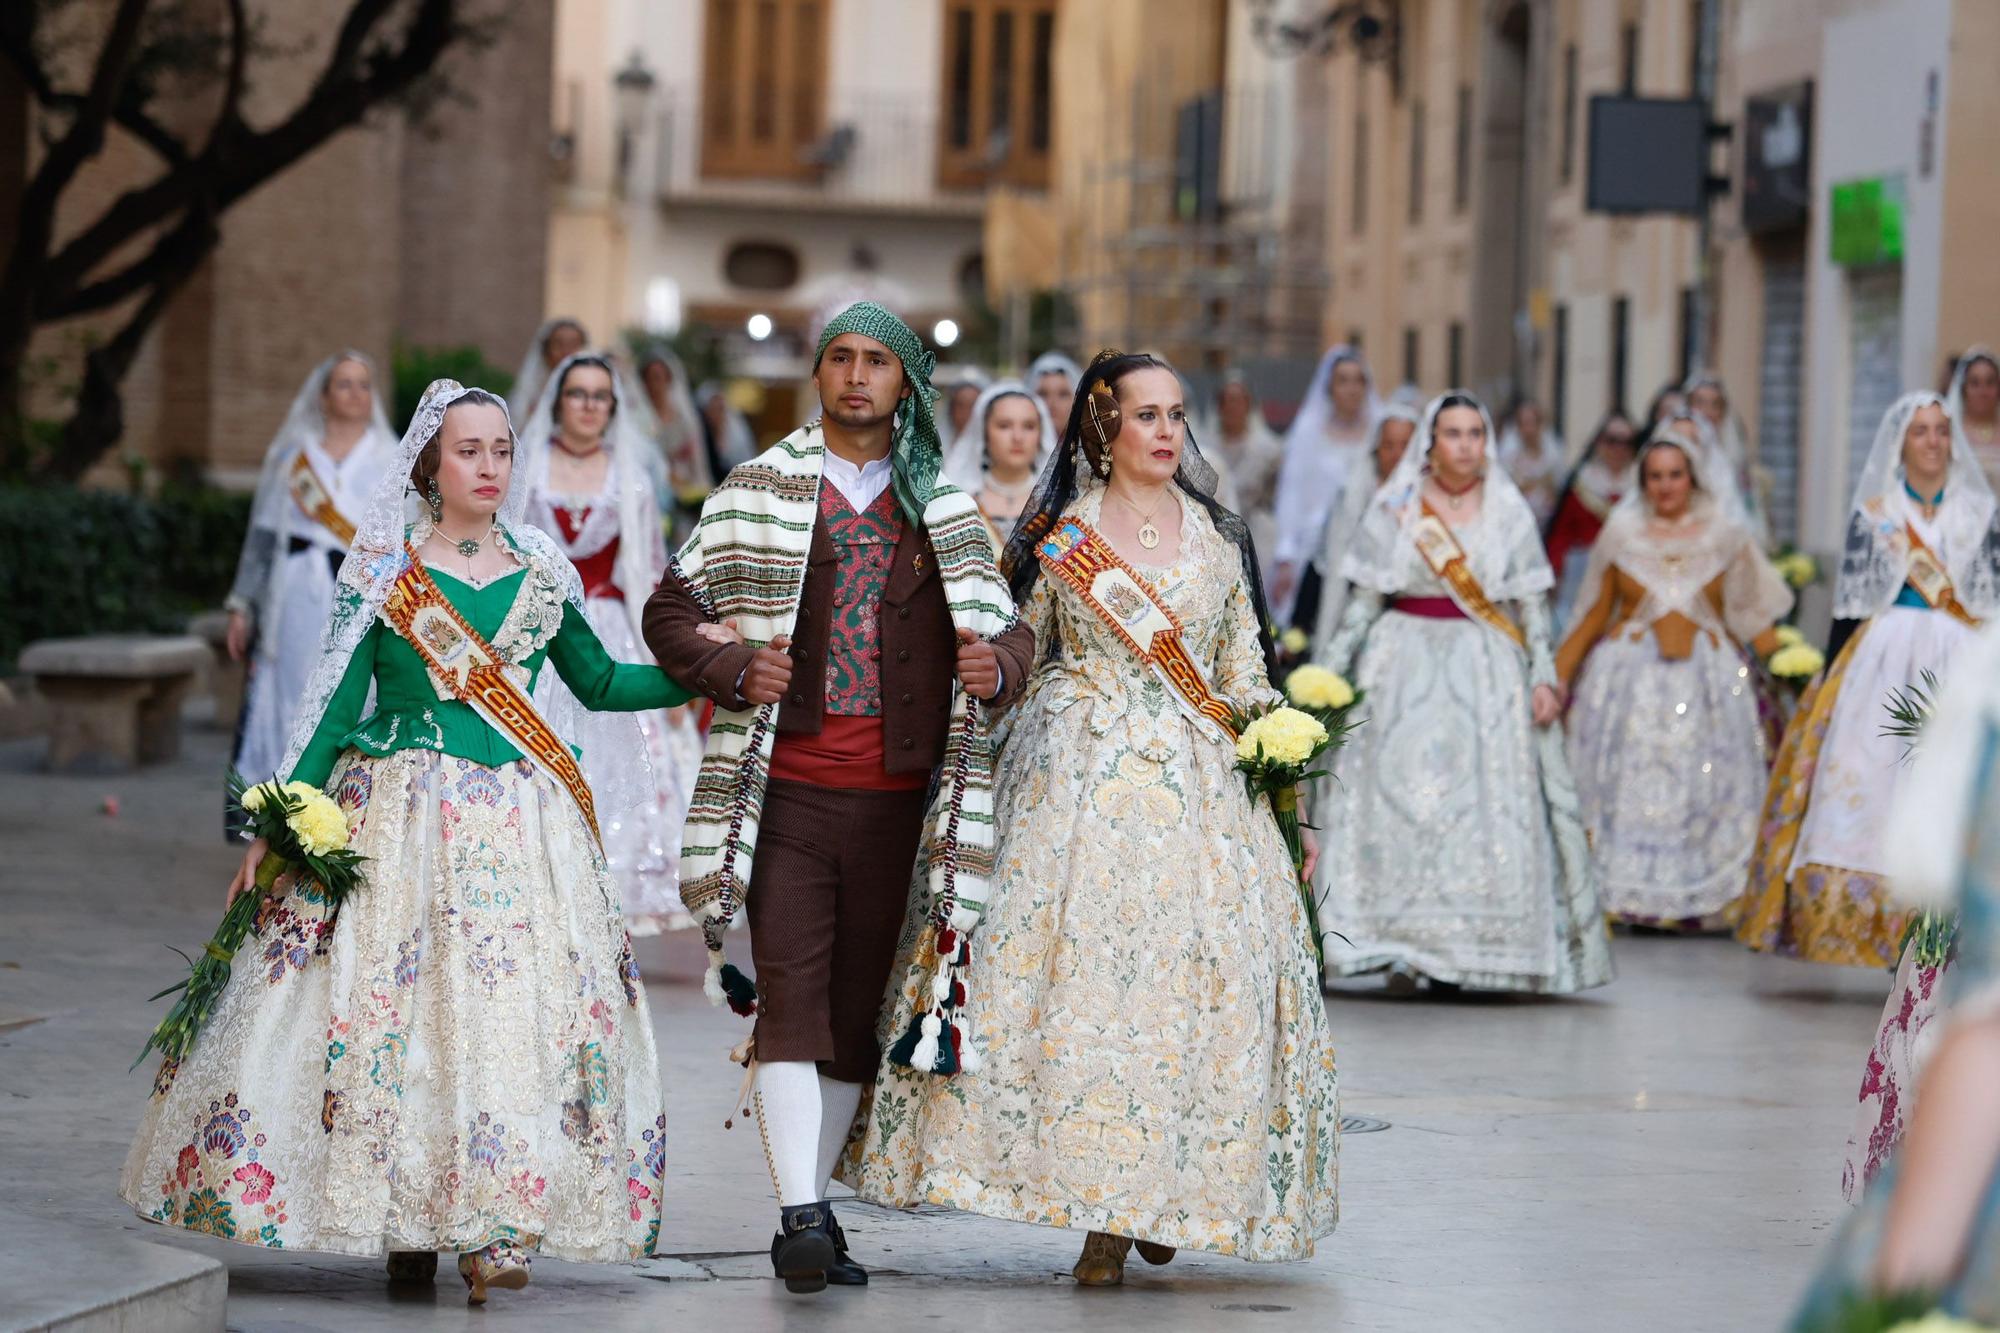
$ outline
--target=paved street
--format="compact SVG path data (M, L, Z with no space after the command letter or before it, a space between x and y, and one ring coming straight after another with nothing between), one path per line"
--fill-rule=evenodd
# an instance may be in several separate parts
M149 1074L125 1071L158 1010L144 1001L181 966L164 944L193 948L212 927L233 857L216 830L223 733L197 726L177 764L121 778L44 778L34 743L0 744L0 1168L8 1187L0 1238L16 1276L0 1294L0 1328L30 1308L38 1273L51 1284L115 1280L92 1252L141 1241L218 1258L230 1265L229 1324L238 1329L549 1328L571 1319L599 1328L856 1329L1119 1329L1149 1326L1578 1333L1623 1330L1774 1330L1843 1208L1837 1188L1850 1101L1887 977L1758 960L1725 941L1619 940L1620 981L1579 1000L1392 1001L1363 986L1330 1000L1348 1111L1392 1121L1387 1132L1349 1135L1342 1151L1343 1226L1311 1262L1271 1268L1191 1255L1160 1271L1134 1261L1124 1290L1080 1290L1066 1276L1081 1237L941 1212L904 1217L850 1205L843 1213L858 1256L876 1267L871 1288L794 1299L768 1278L769 1188L754 1132L722 1129L738 1074L723 1058L738 1022L703 1002L687 942L650 947L648 976L674 1135L662 1260L605 1269L539 1261L532 1289L470 1312L448 1260L433 1294L391 1300L375 1262L266 1253L150 1228L115 1198L115 1181Z

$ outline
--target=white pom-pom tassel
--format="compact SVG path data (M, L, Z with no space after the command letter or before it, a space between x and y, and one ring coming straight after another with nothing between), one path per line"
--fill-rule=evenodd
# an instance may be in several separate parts
M934 1002L941 1006L950 1000L952 992L952 981L947 969L941 968L934 975L932 985L932 994Z
M721 973L722 963L712 955L711 960L704 974L703 985L704 994L712 1005L722 1005L726 1003L726 996L721 981Z
M961 1026L959 1053L961 1072L965 1074L975 1074L981 1071L983 1062L978 1054L976 1046L968 1031Z
M912 1066L920 1072L934 1072L939 1051L939 1035L942 1029L941 1021L935 1013L925 1015L921 1021L920 1028L922 1035L912 1054Z

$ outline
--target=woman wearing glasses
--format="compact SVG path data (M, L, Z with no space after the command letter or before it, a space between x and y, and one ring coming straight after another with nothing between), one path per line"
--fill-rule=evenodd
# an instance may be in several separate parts
M528 489L526 520L545 531L582 574L585 613L608 654L618 661L651 663L637 627L640 611L665 569L666 554L657 486L648 465L658 455L641 430L610 361L586 351L563 359L521 430L521 460ZM621 894L628 928L637 936L692 924L679 900L679 839L703 745L693 712L677 708L635 714L644 741L645 762L628 746L585 746L584 767L594 791L625 791L631 799L600 801L613 813L602 827L607 860Z

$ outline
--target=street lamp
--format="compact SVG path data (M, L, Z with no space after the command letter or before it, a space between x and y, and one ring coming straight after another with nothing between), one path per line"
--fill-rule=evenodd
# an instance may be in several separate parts
M762 342L769 338L774 330L774 322L768 314L759 312L751 314L746 321L746 333L753 341Z
M624 66L617 70L613 80L617 119L617 181L622 188L628 175L636 143L644 125L657 79L645 63L642 52L634 47Z
M949 348L958 341L960 334L959 325L949 317L936 321L932 331L934 344L941 348Z

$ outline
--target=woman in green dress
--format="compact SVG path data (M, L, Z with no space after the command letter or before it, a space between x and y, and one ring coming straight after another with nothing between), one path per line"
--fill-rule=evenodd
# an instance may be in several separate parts
M505 405L488 393L441 380L430 387L342 565L333 616L280 776L325 788L345 812L366 880L335 912L308 884L273 892L195 1049L162 1067L123 1175L122 1194L148 1220L266 1247L388 1256L391 1278L428 1280L440 1251L455 1252L475 1304L493 1287L522 1287L534 1251L578 1261L623 1261L649 1254L658 1232L664 1162L663 1098L647 1008L596 827L625 797L585 786L569 743L638 745L638 736L543 713L531 695L550 667L577 701L603 715L682 704L688 696L655 666L613 663L584 619L578 575L546 535L519 522L524 493ZM248 889L265 846L251 845L229 895Z

